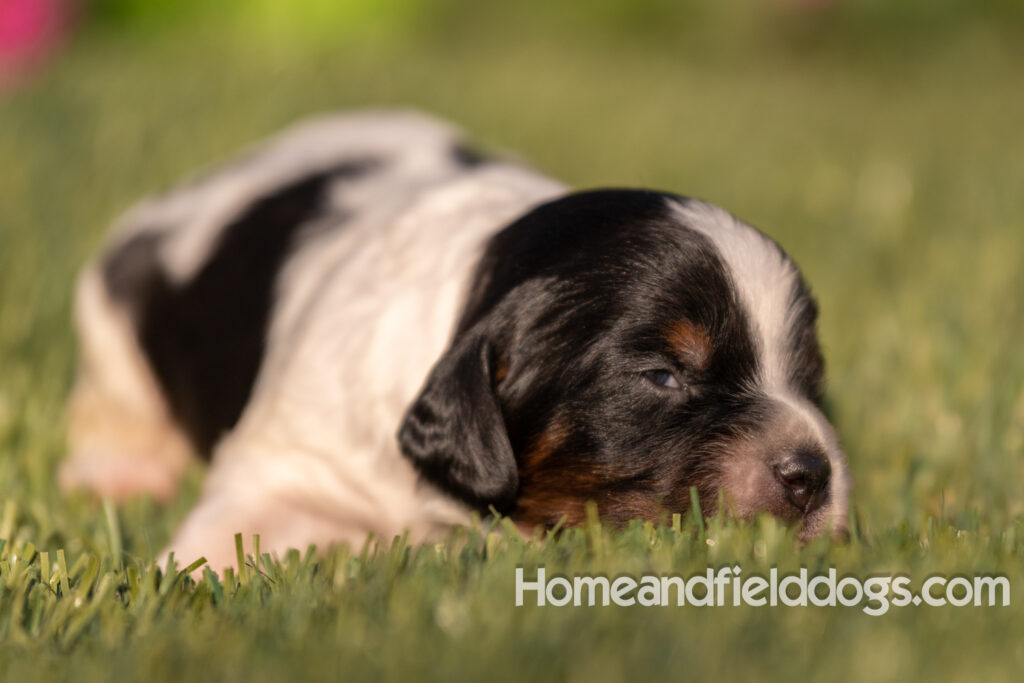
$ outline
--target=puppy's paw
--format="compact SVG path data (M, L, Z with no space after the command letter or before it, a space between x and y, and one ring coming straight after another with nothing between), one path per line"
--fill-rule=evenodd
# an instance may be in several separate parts
M203 500L193 509L157 562L166 564L167 556L172 552L179 567L184 566L201 557L207 558L206 567L219 573L228 567L237 568L236 534L242 534L244 552L247 556L253 552L253 535L260 535L260 552L280 557L293 548L303 552L312 544L322 549L339 542L362 543L368 530L364 527L332 519L293 501L283 500L270 494L249 498L210 498ZM201 576L203 568L194 573Z

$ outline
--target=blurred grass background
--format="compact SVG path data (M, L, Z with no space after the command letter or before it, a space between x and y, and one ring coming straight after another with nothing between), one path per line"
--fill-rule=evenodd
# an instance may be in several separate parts
M745 566L836 564L852 572L1003 572L1024 587L1024 268L1024 4L1016 0L766 0L471 3L465 0L235 0L97 0L79 7L73 33L59 52L0 95L0 436L1 558L65 549L84 608L51 591L38 555L27 575L0 571L0 666L6 677L249 679L380 675L388 678L535 677L598 681L645 675L697 675L905 680L916 671L935 679L1012 680L1024 663L1024 614L1020 608L908 608L874 620L855 610L517 610L511 607L515 564L573 571L692 571L734 560ZM117 566L101 506L85 498L58 496L53 477L63 451L63 401L75 368L68 304L75 272L96 247L110 220L127 204L306 114L382 104L419 107L459 122L485 147L510 152L577 186L650 186L714 200L773 235L800 262L821 303L831 411L851 462L863 534L852 546L797 548L773 525L715 528L716 547L697 536L633 530L598 543L582 532L541 548L504 540L489 549L457 536L439 549L333 553L320 564L293 558L276 581L231 592L218 603L212 584L179 584L151 597ZM118 510L125 551L140 580L158 582L150 561L187 509L203 473L195 467L186 494L168 508L137 500Z

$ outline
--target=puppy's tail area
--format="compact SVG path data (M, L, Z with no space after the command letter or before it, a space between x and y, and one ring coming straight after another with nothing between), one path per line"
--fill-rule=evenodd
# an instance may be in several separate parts
M68 407L68 456L60 468L58 477L61 490L87 489L107 498L122 499L141 494L167 500L176 493L191 450L185 437L172 418L152 372L137 342L128 312L113 301L97 265L89 264L78 280L75 299L75 322L79 343L79 367Z

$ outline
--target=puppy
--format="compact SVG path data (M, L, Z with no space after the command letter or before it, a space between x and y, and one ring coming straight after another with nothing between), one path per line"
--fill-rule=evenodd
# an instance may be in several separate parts
M525 527L580 523L589 499L611 525L691 509L690 489L695 486L703 510L747 517L764 511L801 525L803 538L846 530L850 485L845 458L822 411L823 365L815 328L817 309L795 263L773 241L714 205L669 194L635 190L577 192L516 163L488 159L472 151L449 125L412 112L370 112L307 121L215 171L138 205L120 220L101 255L83 270L75 296L81 367L70 401L70 454L60 472L60 484L118 498L143 493L169 498L191 454L213 459L201 497L167 548L185 562L204 554L217 569L234 562L233 534L258 534L269 552L407 532L420 541L493 507Z

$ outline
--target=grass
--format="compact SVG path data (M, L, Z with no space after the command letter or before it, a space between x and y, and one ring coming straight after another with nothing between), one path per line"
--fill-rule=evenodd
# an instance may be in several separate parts
M1024 617L1020 607L895 609L880 618L843 608L513 608L514 568L546 566L549 573L699 573L709 565L740 564L746 573L833 566L857 576L904 571L918 582L931 574L1004 573L1015 591L1024 585L1024 268L1024 100L1022 54L1002 28L971 22L931 40L843 35L835 46L801 24L754 40L715 40L696 31L684 42L662 33L648 41L601 26L567 34L540 21L525 23L515 13L426 30L344 41L258 40L198 27L167 32L88 33L41 79L0 102L0 613L0 672L10 680L274 680L298 678L560 679L598 681L648 677L891 680L1015 680L1024 662ZM829 407L852 465L861 525L851 544L795 546L791 533L764 519L748 527L711 519L703 530L691 516L678 529L637 524L619 533L592 525L543 542L477 529L459 530L438 546L410 547L401 540L258 561L231 575L193 579L151 561L194 499L203 471L194 466L182 496L166 508L141 499L113 508L81 496L59 496L53 477L64 450L62 405L75 368L68 302L75 271L95 248L110 219L128 203L300 116L320 110L382 104L415 105L459 121L486 145L510 150L578 186L654 186L714 200L770 232L798 259L819 297L830 382Z

